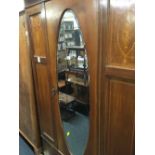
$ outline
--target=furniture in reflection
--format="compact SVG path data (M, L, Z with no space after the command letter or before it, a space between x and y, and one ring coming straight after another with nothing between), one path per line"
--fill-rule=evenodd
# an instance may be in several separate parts
M81 71L72 71L66 70L65 73L67 83L68 82L76 84L84 87L88 87L88 81L86 77L87 77L87 72Z
M85 72L88 66L87 67L87 63L86 50L84 46L69 46L71 47L66 47L67 53L67 66L69 70L81 70Z
M74 24L72 21L63 21L61 24L59 32L59 37L57 47L57 52L58 50L57 55L58 61L57 66L58 64L58 70L61 71L66 69L67 67L67 63L66 58L67 54L66 49L67 46L71 46L75 44L74 40L73 40Z
M89 102L89 98L88 93L89 95L88 90L89 92L88 82L87 78L84 77L87 77L86 72L82 71L65 71L66 81L67 83L71 84L74 90L74 91L72 95L77 98L76 99L76 100L81 103L84 104L88 104Z
M83 75L85 74L87 74L80 70L81 71L76 70L76 71L67 70L65 71L64 71L60 73L59 74L58 87L60 92L63 92L72 96L75 97L75 100L82 104L87 104L89 103L89 99L88 92L89 91L88 80L84 77L88 75Z
M59 80L58 83L58 88L62 88L66 86L65 80Z
M67 105L75 100L75 97L74 97L70 95L64 94L66 93L59 92L59 100L61 103L62 101L64 105Z
M62 72L58 74L59 80L58 79L59 96L59 103L60 107L61 117L63 121L67 121L73 117L75 116L75 111L77 111L81 112L85 115L88 116L89 114L89 103L88 96L89 92L88 88L88 82L85 78L84 80L84 71L80 70L67 70Z
M75 97L72 96L65 93L59 92L59 103L61 115L61 119L64 121L67 121L73 117L74 117L75 113L75 112L72 107L73 105L74 100L75 102Z
M64 70L73 68L76 69L86 68L85 47L84 49L84 47L80 30L77 26L76 28L73 21L62 21L60 26L58 42L57 49L57 58L58 62L57 63L59 72Z

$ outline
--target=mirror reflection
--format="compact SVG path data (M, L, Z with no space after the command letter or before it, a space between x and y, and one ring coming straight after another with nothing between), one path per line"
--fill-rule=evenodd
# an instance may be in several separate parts
M89 100L88 65L88 61L86 52L85 45L79 25L76 17L72 10L67 10L64 14L61 21L60 25L58 41L57 50L57 70L59 97L59 104L62 123L63 125L64 133L69 151L74 155L83 155L86 147L87 143L89 128Z

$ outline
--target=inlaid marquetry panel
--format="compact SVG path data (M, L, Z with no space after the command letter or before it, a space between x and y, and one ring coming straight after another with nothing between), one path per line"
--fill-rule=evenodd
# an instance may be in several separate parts
M108 26L108 50L107 54L108 58L108 64L110 65L124 67L130 68L134 68L134 62L135 38L135 30L134 23L135 25L134 12L135 14L134 1L132 0L111 0L110 2Z
M33 49L34 55L39 56L46 56L45 53L46 53L45 42L44 31L43 24L41 18L42 20L43 13L40 12L40 13L30 16L31 28L32 33L31 31L33 38L32 37L33 45Z
M125 82L117 80L109 80L108 99L109 100L108 105L108 118L107 137L108 137L107 142L107 155L132 155L134 134L134 101L135 97L134 88L134 84L129 82Z

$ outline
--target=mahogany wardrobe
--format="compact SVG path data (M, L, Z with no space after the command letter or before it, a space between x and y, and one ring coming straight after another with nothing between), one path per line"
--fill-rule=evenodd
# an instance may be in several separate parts
M135 15L134 0L30 0L25 0L25 9L19 15L20 31L20 50L20 77L19 124L21 136L31 145L34 150L36 155L44 154L45 155L134 155L135 114L135 71L134 67L135 61L135 21L134 19Z

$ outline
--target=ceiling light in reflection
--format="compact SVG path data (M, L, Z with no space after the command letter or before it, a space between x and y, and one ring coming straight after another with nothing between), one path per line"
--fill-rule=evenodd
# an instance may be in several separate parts
M135 2L135 0L111 0L110 2L111 6L116 7L128 7L134 4Z

